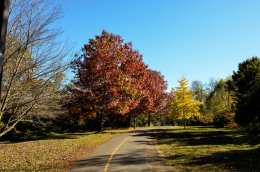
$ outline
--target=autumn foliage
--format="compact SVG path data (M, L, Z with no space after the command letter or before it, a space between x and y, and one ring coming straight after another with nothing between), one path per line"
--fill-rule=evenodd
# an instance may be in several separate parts
M184 130L186 127L186 123L188 120L197 116L200 116L200 111L199 113L200 107L201 104L202 106L202 102L194 100L193 97L191 90L189 90L188 85L188 80L185 78L183 78L178 81L179 83L179 87L176 89L172 91L173 98L171 103L173 114L176 118L178 120L180 120L184 122Z
M142 56L138 51L134 50L131 43L124 43L123 39L118 35L116 35L103 31L101 35L89 40L82 50L82 54L76 57L72 64L73 69L76 74L74 81L74 87L70 88L70 92L69 97L71 101L68 105L71 112L82 117L94 116L100 123L100 131L102 131L105 118L111 115L119 117L133 114L134 113L154 113L159 110L166 95L167 86L162 75L158 72L147 68L149 67L143 63Z

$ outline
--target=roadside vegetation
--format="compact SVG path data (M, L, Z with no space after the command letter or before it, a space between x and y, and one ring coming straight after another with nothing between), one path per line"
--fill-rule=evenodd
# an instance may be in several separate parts
M166 160L172 167L173 171L179 172L183 171L201 172L212 171L221 172L244 171L259 171L260 167L260 137L253 137L243 132L232 129L208 127L192 127L190 126L185 130L181 127L176 126L169 129L164 129L159 133L156 136L158 143L157 147Z

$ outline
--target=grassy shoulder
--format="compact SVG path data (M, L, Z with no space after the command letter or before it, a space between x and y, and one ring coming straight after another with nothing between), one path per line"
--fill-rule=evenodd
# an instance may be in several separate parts
M75 161L85 158L88 154L92 152L94 148L108 140L128 130L108 130L103 133L95 133L91 132L81 133L55 134L52 135L52 139L44 140L28 141L16 143L8 143L0 142L0 171L67 171L68 167Z
M181 127L173 127L171 128L162 130L156 135L158 142L158 147L157 147L164 157L173 168L174 171L190 171L194 172L201 171L199 172L208 171L219 171L223 172L228 171L260 171L260 137L251 137L235 130L210 128L204 127L189 127L185 130Z

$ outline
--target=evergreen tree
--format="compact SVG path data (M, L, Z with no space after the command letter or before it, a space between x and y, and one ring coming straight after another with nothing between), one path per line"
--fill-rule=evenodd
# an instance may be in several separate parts
M235 121L241 126L251 130L255 132L260 130L260 103L259 99L260 95L260 59L256 57L247 60L239 64L238 69L238 71L233 73L231 82L229 82L229 88L232 92L235 99L235 103L236 111Z

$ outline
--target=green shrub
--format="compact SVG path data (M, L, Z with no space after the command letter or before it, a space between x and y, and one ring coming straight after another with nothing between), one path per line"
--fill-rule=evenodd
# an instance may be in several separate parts
M227 111L225 111L214 115L213 120L213 122L214 126L219 127L223 127L232 128L236 127L236 124L234 119L235 117L235 113Z

